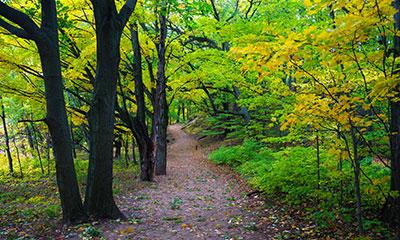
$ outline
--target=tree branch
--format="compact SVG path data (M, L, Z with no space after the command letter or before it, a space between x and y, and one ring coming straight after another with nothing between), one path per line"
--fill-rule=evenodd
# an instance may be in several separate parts
M41 122L45 122L47 121L46 118L41 118L43 119L30 120L32 119L22 119L17 122L20 123L28 123L26 122L30 123Z
M123 7L121 9L118 15L118 16L121 21L121 27L124 28L133 12L136 6L137 0L127 0Z
M218 12L216 8L216 6L214 0L211 0L211 4L213 9L215 19L218 21L220 21L220 17Z
M24 39L31 40L33 39L31 35L29 34L23 29L12 25L0 18L0 27L4 28L6 30L10 33L16 36Z
M41 30L36 24L29 16L22 12L13 8L2 2L0 2L0 16L2 16L8 20L14 23L24 30L30 37L29 39L36 40L39 36L41 32ZM4 24L1 26L4 27ZM17 29L12 29L15 30Z

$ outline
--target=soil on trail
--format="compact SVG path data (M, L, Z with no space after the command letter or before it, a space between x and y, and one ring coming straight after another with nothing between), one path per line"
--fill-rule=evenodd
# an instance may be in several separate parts
M259 211L253 209L254 201L247 198L246 194L249 189L243 189L243 183L229 171L222 170L207 160L208 150L201 147L195 138L187 134L182 130L180 125L169 126L169 133L172 138L168 153L168 175L157 177L154 183L145 184L137 191L132 191L129 195L120 197L116 200L121 209L128 218L128 222L110 222L102 224L103 233L107 239L242 239L269 239L267 229L259 220Z

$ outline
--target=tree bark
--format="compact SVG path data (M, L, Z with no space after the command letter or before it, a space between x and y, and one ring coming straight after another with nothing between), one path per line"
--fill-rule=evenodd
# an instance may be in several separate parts
M73 130L74 126L72 120L70 121L71 137L72 144L73 158L75 159L77 158L76 147L74 136L74 134Z
M353 145L353 160L354 182L354 186L356 202L356 213L358 229L360 235L364 234L363 220L362 213L361 197L360 180L360 158L358 154L358 139L357 139L354 127L352 127L351 132L352 141Z
M19 167L20 175L21 179L25 178L24 177L21 163L20 155L18 147L16 143L15 136L13 139L13 143L16 150L16 154Z
M33 136L33 140L35 149L34 150L36 151L37 157L39 161L40 166L42 175L44 175L44 169L41 154L40 148L39 146L38 133L35 128L32 122L31 124L32 132Z
M126 138L125 142L124 140L124 148L125 158L126 166L129 167L129 163L130 159L129 154L129 138Z
M2 105L2 108L1 117L3 125L4 133L6 147L5 151L6 149L7 160L8 158L9 172L12 176L14 172L13 165L13 161L10 148L9 138L7 126L6 122L6 118L5 114L4 105Z
M177 117L176 121L178 122L176 123L180 123L180 118L181 110L181 106L179 102L178 104Z
M131 129L137 141L138 146L139 150L141 171L140 178L144 181L152 181L154 173L154 165L153 144L152 140L149 135L145 117L145 110L146 112L144 89L142 70L142 59L140 47L139 37L136 25L131 25L131 35L132 47L134 54L134 70L135 92L135 96L137 103L137 109L136 118L133 120L131 117Z
M114 1L108 0L91 0L93 7L95 20L97 43L97 62L93 101L88 115L90 134L90 144L89 164L85 202L85 208L88 214L96 218L108 218L115 219L124 217L116 205L113 196L112 188L113 170L113 135L115 119L115 108L117 83L119 75L120 51L120 42L123 29L135 7L137 1L132 1L128 0L118 14Z
M50 156L51 140L47 135L46 138L46 150L47 166L47 172L50 177L50 171L51 173L50 166L50 160L51 160Z
M115 151L114 154L114 159L119 159L121 158L122 148L122 141L121 136L116 136L114 142Z
M316 134L316 150L317 166L317 189L320 190L320 145L319 132L317 129Z
M390 190L399 193L400 191L400 102L397 100L389 99L390 115L390 133L389 133L391 156L391 179ZM400 196L399 195L395 196L389 196L386 201L382 210L382 219L387 222L391 225L397 227L400 225ZM397 10L397 12L394 17L395 21L395 25L396 29L400 29L400 0L395 0L394 5ZM396 36L394 38L394 58L400 57L400 37ZM397 85L397 91L399 91L400 87ZM397 94L397 99L400 95L400 94Z
M57 18L56 11L56 2L53 0L42 0L42 25L41 27L46 34L47 41L40 41L37 43L42 64L43 73L45 81L45 87L46 107L47 111L46 120L52 139L53 147L53 153L56 160L56 174L57 182L60 194L61 204L63 212L63 218L65 222L70 223L80 222L86 218L84 213L75 171L72 154L72 143L65 104L64 95L64 87L61 72L61 68L58 38Z
M132 160L134 164L137 164L136 153L136 149L135 151L136 146L135 142L135 138L132 139L132 145L131 143L132 149Z
M166 79L165 74L166 60L165 56L166 50L166 42L167 32L166 17L167 13L166 6L166 2L163 0L161 3L161 10L159 14L160 28L159 26L160 34L159 41L157 49L158 57L157 83L156 90L154 112L154 140L153 138L154 145L155 167L155 173L158 175L166 175L167 159L167 137L168 115L168 106L166 98Z
M182 119L184 123L186 121L185 114L185 105L186 104L182 103Z
M34 147L33 136L31 129L30 130L29 125L26 125L26 129L25 127L26 132L29 145L29 146L33 152L34 149L35 151Z

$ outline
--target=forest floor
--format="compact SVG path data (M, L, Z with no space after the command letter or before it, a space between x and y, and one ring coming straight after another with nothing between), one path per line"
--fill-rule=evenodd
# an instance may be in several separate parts
M292 208L254 192L237 173L225 166L217 166L208 160L208 154L219 146L222 142L209 139L196 140L196 136L184 132L181 125L173 125L169 127L168 166L166 176L156 176L154 183L142 182L137 179L137 166L126 167L124 161L116 161L114 181L114 193L117 204L126 217L126 220L111 220L87 223L75 226L65 226L61 224L56 187L54 177L41 177L35 180L19 180L13 179L0 185L0 235L0 239L144 239L154 240L161 239L169 240L182 239L188 240L195 239L249 239L253 240L276 239L321 239L320 233L313 222L307 219L301 210ZM86 161L80 161L78 165L78 178L82 190L84 189ZM334 227L323 234L340 238L340 233Z

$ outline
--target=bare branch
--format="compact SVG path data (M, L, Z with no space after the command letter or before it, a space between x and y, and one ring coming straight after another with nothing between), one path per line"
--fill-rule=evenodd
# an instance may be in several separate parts
M27 33L24 29L14 26L0 18L0 27L4 28L5 29L10 33L18 37L23 38L28 40L32 40L33 39L31 35Z
M124 28L133 12L136 6L137 0L127 0L123 7L122 7L118 16L120 19L121 20L121 24L122 28Z
M220 17L218 12L216 8L215 1L213 0L211 0L211 4L213 9L215 19L218 21L220 21Z
M37 120L29 119L22 119L17 122L19 123L28 123L26 122L30 123L41 122L45 122L47 121L46 118L41 118L43 119L35 119Z
M8 20L14 23L24 30L26 33L30 35L30 39L34 39L38 38L41 32L41 30L36 24L29 16L22 12L13 8L2 2L0 2L0 16L2 16Z

